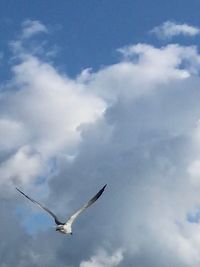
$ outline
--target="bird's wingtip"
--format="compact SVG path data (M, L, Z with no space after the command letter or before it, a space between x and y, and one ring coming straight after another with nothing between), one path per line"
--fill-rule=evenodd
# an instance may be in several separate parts
M20 193L24 195L24 194L19 188L15 187L16 190Z
M16 190L21 193L21 190L19 188L15 187Z
M107 184L105 184L102 189L104 190L106 188Z

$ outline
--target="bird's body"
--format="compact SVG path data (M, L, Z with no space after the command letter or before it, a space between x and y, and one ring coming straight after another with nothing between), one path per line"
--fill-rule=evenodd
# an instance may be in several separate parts
M59 225L56 227L56 231L58 231L63 234L72 234L72 228L70 224L65 223L64 225Z
M38 202L28 196L20 190L17 188L16 188L18 192L19 192L35 204L47 212L53 217L56 224L56 231L58 231L63 234L71 234L72 236L72 225L75 220L84 210L90 206L100 197L104 190L106 186L106 184L99 192L82 207L78 210L72 215L71 215L65 223L62 223L53 212L48 209Z

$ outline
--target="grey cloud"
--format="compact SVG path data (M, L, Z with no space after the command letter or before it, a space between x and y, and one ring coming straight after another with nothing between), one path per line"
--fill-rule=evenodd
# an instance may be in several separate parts
M84 137L80 147L79 154L73 162L67 166L60 165L61 173L49 184L53 195L59 195L58 204L68 194L73 194L73 198L79 204L90 188L94 188L91 192L95 190L97 185L108 181L108 188L98 206L80 219L74 227L75 234L85 233L83 240L90 244L88 240L93 240L93 246L110 242L112 247L121 246L126 247L128 255L121 264L121 266L130 266L130 261L136 266L158 266L171 263L177 266L190 266L190 263L178 256L176 249L176 239L183 238L179 233L179 226L175 224L180 220L180 224L186 224L186 213L198 200L198 195L192 196L198 192L190 185L185 172L185 166L192 158L190 139L190 132L195 123L200 111L198 105L199 92L196 90L196 97L191 93L186 97L188 88L182 82L176 96L173 92L174 88L166 88L166 92L161 91L151 97L139 99L128 103L119 101L105 113L106 123L99 122L95 125L85 128ZM111 137L96 134L96 128L100 127L99 123L103 129L97 133L106 132L106 124L113 127ZM189 194L191 199L182 200L185 194ZM167 235L171 236L168 245ZM84 244L78 243L83 250ZM90 252L84 249L85 255ZM78 230L82 226L87 228ZM76 205L71 201L72 207ZM92 226L92 233L89 231ZM166 234L161 232L166 230Z

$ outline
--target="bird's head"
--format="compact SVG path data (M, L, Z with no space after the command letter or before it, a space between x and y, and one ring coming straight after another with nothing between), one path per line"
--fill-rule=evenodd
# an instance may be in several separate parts
M62 232L63 230L64 232L64 228L63 225L59 225L57 226L56 226L55 230L58 231Z

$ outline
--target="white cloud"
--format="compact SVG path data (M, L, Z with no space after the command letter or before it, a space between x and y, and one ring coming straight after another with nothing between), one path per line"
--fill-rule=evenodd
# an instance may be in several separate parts
M77 151L77 147L81 140L81 128L84 124L93 123L102 118L107 108L120 98L129 99L134 99L146 95L148 95L169 83L178 82L189 79L194 74L198 73L200 64L200 58L196 47L191 46L185 47L176 44L158 48L145 44L138 44L118 49L123 56L122 60L116 64L105 67L95 72L90 69L86 69L75 79L71 79L66 75L60 74L52 64L43 61L23 47L23 39L13 42L13 53L18 59L19 63L12 66L13 75L13 79L7 86L9 90L2 94L0 100L1 103L0 134L4 135L8 132L6 141L0 144L4 150L21 149L24 145L30 149L31 153L35 153L40 156L41 162L41 166L45 166L49 159L63 153L73 158ZM25 23L28 29L36 23L30 21ZM43 27L35 27L35 32L44 31ZM39 175L37 170L34 175ZM32 155L30 160L32 163Z
M27 134L23 125L23 124L18 121L14 121L9 119L3 118L1 119L0 120L0 150L8 150L13 149L19 147L24 144L25 140L27 140Z
M95 90L97 94L108 102L115 100L119 97L133 98L148 94L157 88L159 88L165 84L171 82L176 82L189 78L191 74L193 74L199 71L200 63L200 58L196 47L192 46L185 47L177 44L169 45L159 48L146 44L138 44L125 47L118 50L123 56L122 61L116 64L108 66L94 73L87 73L87 86L93 91Z
M196 184L194 185L198 185L200 181L200 160L197 159L193 161L189 164L188 168L188 172L191 176L192 177L192 181Z
M32 57L28 57L22 64L15 66L13 70L15 74L15 83L21 86L21 90L9 98L8 103L11 112L16 119L23 121L28 130L31 130L33 138L32 144L36 150L40 151L41 154L47 156L66 149L67 148L71 149L79 142L80 138L79 125L86 123L92 123L102 115L105 108L105 104L102 100L91 93L87 93L86 89L83 85L79 84L65 76L60 75L51 65L40 61L36 58ZM15 107L20 107L16 112Z
M171 38L175 36L181 35L188 36L194 36L199 34L200 30L199 28L186 24L177 24L168 20L161 25L154 28L151 32L152 33L156 34L158 37L163 38Z
M6 152L14 150L9 159L2 163L0 167L0 171L4 177L3 181L5 182L7 177L8 182L18 177L19 181L30 180L38 175L42 169L51 158L63 153L73 157L77 146L81 139L81 132L80 127L85 124L93 123L103 115L107 103L93 93L89 92L84 84L69 78L65 75L61 74L50 64L41 60L24 49L23 44L23 40L13 42L13 51L20 63L12 66L13 78L7 85L7 90L1 93L0 100L1 105L0 126L0 135L2 138L0 142L0 147ZM26 21L23 35L28 36L44 30L39 22ZM32 154L22 152L25 145Z
M39 174L41 174L44 169L43 162L40 155L36 153L31 152L30 148L26 147L21 147L19 150L8 159L3 162L0 167L0 175L1 177L0 184L7 185L12 185L12 183L17 184L22 183L25 185L32 182Z
M29 38L39 33L47 33L48 31L46 26L39 21L35 20L27 20L23 22L22 27L22 38L25 39Z
M111 255L109 255L103 250L99 250L96 255L92 256L90 260L81 262L80 267L115 267L119 265L122 261L123 260L123 256L122 251L119 250L115 252Z

